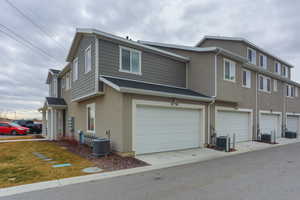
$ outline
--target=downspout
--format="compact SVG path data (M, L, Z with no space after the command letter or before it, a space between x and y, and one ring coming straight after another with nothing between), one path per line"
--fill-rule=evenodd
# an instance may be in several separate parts
M288 85L284 83L283 86L283 107L282 122L282 131L281 129L282 133L280 134L284 135L282 134L286 131L287 117L286 113L287 107L287 91L286 91L288 86L286 86Z
M258 139L258 137L260 130L259 132L259 128L258 124L259 126L260 117L258 109L258 87L259 83L258 85L259 81L258 78L258 74L256 71L256 90L255 90L256 92L255 97L256 95L255 101L256 117L256 122L255 126L256 130L255 128L256 132L256 138L254 139Z
M217 95L217 69L218 63L217 58L218 56L221 52L221 50L217 48L216 51L216 53L214 57L214 89L214 95L212 96L214 99L208 106L208 138L208 144L212 144L212 138L215 137L215 126L213 128L211 125L211 106L216 103L215 102ZM211 131L213 130L213 135L211 135ZM216 121L215 119L214 123L215 125L215 120ZM215 115L214 118L216 117Z
M215 74L214 77L215 82L214 84L215 88L214 89L214 96L211 96L215 98L217 97L217 67L218 63L217 61L217 57L221 52L221 50L219 49L217 49L217 53L215 55L214 60L215 58L214 62L214 66L215 64L214 69Z

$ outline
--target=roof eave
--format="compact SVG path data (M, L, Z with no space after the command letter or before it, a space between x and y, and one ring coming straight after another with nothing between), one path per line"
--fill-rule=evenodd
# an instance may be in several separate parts
M77 44L80 40L79 36L85 34L93 34L99 37L103 37L123 42L136 46L153 51L154 52L159 53L162 55L185 62L189 62L191 60L187 57L179 55L153 47L146 45L130 40L108 33L100 31L95 29L77 28L76 31L75 35L72 42L71 47L69 50L66 60L66 61L71 62L72 60L72 54L75 52L73 52L76 47L76 42Z
M207 102L211 102L215 99L214 98L204 97L187 95L183 95L172 93L163 92L148 90L139 89L123 87L120 87L120 92L125 93L129 93L145 95L158 96L163 97L174 98L190 100Z
M286 82L292 85L294 85L298 87L300 87L300 84L294 81L290 80L287 78L285 78L281 76L265 70L263 69L258 68L257 66L249 63L244 63L243 66L248 69L252 70L264 75L277 79L281 81Z

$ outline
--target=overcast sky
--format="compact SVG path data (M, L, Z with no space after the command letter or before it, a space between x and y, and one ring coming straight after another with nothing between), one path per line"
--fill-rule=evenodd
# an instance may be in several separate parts
M75 27L88 28L95 28L121 36L129 36L134 40L146 40L187 45L194 45L205 35L237 36L246 38L261 47L265 48L279 57L295 65L293 80L300 81L300 28L300 1L294 0L285 1L279 0L253 0L249 1L237 0L199 0L195 1L177 0L154 0L150 1L140 0L83 0L24 0L20 1L14 0L9 0L12 5L7 4L6 0L0 0L0 7L0 72L0 112L12 112L17 111L18 116L36 116L35 111L42 106L44 98L49 91L45 84L48 68L62 69L65 63L65 58L75 31ZM24 38L18 42L3 33L10 30ZM27 16L22 16L13 6L22 11ZM26 17L34 21L29 22Z

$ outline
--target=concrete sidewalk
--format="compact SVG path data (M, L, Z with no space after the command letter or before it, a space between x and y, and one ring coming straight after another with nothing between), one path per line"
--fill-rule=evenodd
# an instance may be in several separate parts
M228 156L249 152L279 146L292 143L300 142L300 139L291 139L281 138L277 140L278 144L270 144L252 141L239 143L236 146L237 151L228 153L229 152L218 151L211 149L206 148L202 148L186 150L166 152L149 154L138 156L136 158L154 166L167 165L172 165L170 166L181 164L195 162L199 162L211 159Z
M285 139L283 138L278 140L279 144L274 145L256 142L251 142L241 143L237 145L238 151L228 153L205 148L182 151L153 154L149 155L139 156L137 158L145 161L150 162L151 166L141 167L110 172L101 173L69 178L61 179L50 181L37 183L18 186L0 189L0 197L12 195L20 193L35 191L45 189L59 187L74 184L98 180L127 175L133 174L160 169L166 168L209 160L240 154L248 152L260 150L274 147L278 147L283 145L300 142L300 139Z

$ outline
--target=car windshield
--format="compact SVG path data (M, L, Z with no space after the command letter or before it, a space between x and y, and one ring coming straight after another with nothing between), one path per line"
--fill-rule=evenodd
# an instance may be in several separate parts
M9 123L10 126L16 127L20 127L20 125L16 123Z

